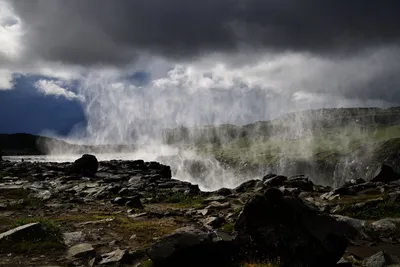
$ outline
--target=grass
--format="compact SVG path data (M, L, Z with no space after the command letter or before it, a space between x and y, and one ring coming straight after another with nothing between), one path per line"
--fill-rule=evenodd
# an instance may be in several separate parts
M368 220L376 220L384 218L400 218L400 203L391 203L387 201L378 203L374 202L368 203L361 207L358 207L354 205L345 205L339 214L359 219Z
M4 253L10 253L21 254L39 252L37 253L45 252L51 249L51 251L64 249L64 246L62 237L62 233L57 222L51 220L40 218L31 218L27 219L17 219L10 223L9 230L26 224L37 222L41 223L45 230L45 234L32 240L7 241L1 242L0 245L0 251Z
M41 203L39 199L34 198L30 197L30 193L28 190L21 188L16 188L14 189L5 189L1 190L0 200L5 201L10 201L10 204L6 207L10 210L22 210L28 206L37 206Z
M234 224L232 223L226 223L219 229L228 233L231 233L235 231L234 226Z
M155 203L174 204L169 207L176 208L200 208L204 206L203 202L204 198L203 196L192 196L185 194L182 192L172 192L174 193L167 192L169 193L159 194L155 197L152 199L151 203Z
M111 223L113 230L129 236L136 235L135 240L139 242L142 246L147 246L155 242L156 239L166 235L170 234L180 227L172 221L167 219L136 220L124 217L119 217Z
M336 163L341 157L348 156L364 146L371 150L379 151L378 155L392 152L393 143L400 135L400 125L388 126L378 126L374 125L364 126L357 125L357 126L348 125L343 127L322 128L311 131L308 136L290 137L285 135L292 133L296 133L296 129L282 130L279 134L267 137L254 135L251 131L248 136L240 136L221 144L215 145L211 143L198 145L198 152L204 155L211 155L220 161L232 166L236 169L241 166L247 165L251 167L280 164L282 159L301 160L312 160L322 163ZM391 145L386 150L381 148L385 141L391 141ZM395 146L400 147L400 142Z

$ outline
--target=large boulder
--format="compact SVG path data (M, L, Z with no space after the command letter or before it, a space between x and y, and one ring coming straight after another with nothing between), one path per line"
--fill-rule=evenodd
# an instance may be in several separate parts
M393 168L387 165L383 164L378 164L369 167L369 170L367 174L367 178L371 180L373 182L382 182L387 183L398 180L400 179L400 175L393 170Z
M84 154L81 158L77 159L72 165L71 170L72 173L88 176L94 176L98 169L99 165L97 158L93 155L88 154Z
M229 235L225 234L210 233L189 227L179 229L174 233L160 240L154 244L146 251L155 266L205 266L226 266L231 264L235 255L236 255L232 239Z
M31 224L26 224L15 228L0 234L0 243L11 241L9 242L31 241L34 241L39 239L45 235L46 231L42 224L38 223L29 223Z
M256 195L246 204L235 224L235 229L238 234L236 240L243 249L243 254L249 255L253 258L261 261L279 259L283 266L332 266L340 260L346 249L348 244L347 240L342 232L341 226L336 220L329 216L321 213L318 209L303 202L300 198L292 196L285 197L279 189L271 188L266 191L263 195Z

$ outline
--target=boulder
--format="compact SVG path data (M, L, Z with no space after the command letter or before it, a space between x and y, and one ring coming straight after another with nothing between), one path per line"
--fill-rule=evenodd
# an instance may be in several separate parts
M331 217L322 213L316 208L307 204L297 197L289 196L284 196L280 190L273 188L269 188L265 193L254 196L245 206L235 224L235 229L238 233L236 241L242 249L244 255L262 261L270 259L280 259L282 266L332 266L340 260L346 249L348 244L347 240L342 232L341 225Z
M275 176L271 177L271 175L265 175L263 179L263 184L266 186L282 186L287 179L287 177L279 175L280 176Z
M297 177L290 178L284 181L284 186L287 188L297 188L303 191L309 192L313 191L314 186L313 182L306 177L299 176L295 176Z
M93 155L88 154L84 154L81 158L77 159L72 165L71 170L72 173L79 174L92 177L93 176L94 176L98 169L99 165L97 158Z
M34 241L44 236L46 232L45 228L39 223L31 223L29 224L23 225L2 233L0 235L0 243L9 241L13 242L26 241Z
M234 255L236 254L232 239L228 237L219 235L215 233L210 233L189 227L179 229L174 233L160 240L154 244L146 251L155 266L225 266L232 261Z
M132 258L128 251L126 250L117 249L117 250L101 255L101 259L98 264L98 265L107 266L113 266L117 265L118 266L121 264L129 264L132 262Z
M68 246L74 245L84 241L85 239L85 235L83 232L79 231L75 232L73 232L63 233L63 236L64 244Z
M364 267L386 267L392 264L396 264L400 263L399 259L398 259L394 256L390 255L384 251L381 251L367 258L362 262Z
M371 166L367 174L367 177L373 182L380 182L387 183L398 180L400 179L400 175L393 170L393 168L387 165L383 164L376 164L378 165Z
M84 259L92 258L96 257L96 252L91 244L85 243L81 243L83 244L79 244L72 247L68 250L68 256L71 258L86 258Z

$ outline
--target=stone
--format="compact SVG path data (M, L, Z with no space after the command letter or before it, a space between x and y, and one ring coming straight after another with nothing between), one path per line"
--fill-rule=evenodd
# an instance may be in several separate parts
M115 199L110 202L113 204L122 206L125 205L127 202L129 200L123 197L116 197Z
M142 209L144 208L142 203L140 199L140 197L136 196L134 197L129 198L129 200L125 203L125 207L126 206L130 208L138 209Z
M396 235L397 226L395 225L398 224L400 222L399 220L395 221L394 219L382 219L377 221L376 221L371 224L373 228L374 231L381 237L391 237Z
M393 168L385 164L376 164L378 165L371 166L367 174L367 176L370 180L372 182L380 182L387 183L398 180L400 179L400 175L393 170Z
M91 244L87 243L81 243L83 244L79 244L72 247L68 250L68 256L72 258L83 258L87 259L89 258L93 258L96 256L96 252Z
M99 167L99 164L97 158L93 155L88 154L84 154L81 158L77 159L72 165L70 170L74 173L79 174L86 176L93 177L97 171Z
M309 192L313 191L314 185L307 177L302 177L296 177L285 180L284 185L287 188L297 188L303 191Z
M63 233L63 236L64 244L68 246L74 245L83 242L85 239L85 235L80 231L76 231L78 232L73 232Z
M203 200L204 203L217 202L225 202L227 198L225 196L221 196L222 195L218 196L212 196L207 198Z
M23 241L34 241L44 236L46 232L45 228L39 223L32 223L24 225L23 225L2 233L0 235L0 242L5 242L10 241L14 242Z
M219 228L227 221L222 217L211 217L207 218L203 221L204 225L205 226L210 228L212 229Z
M217 236L191 227L179 229L172 234L162 239L155 243L147 250L147 254L155 266L194 266L198 267L203 266L224 266L228 263L230 263L236 254L235 247L232 240Z
M227 188L221 188L215 192L216 195L223 196L228 196L232 194L232 190Z
M131 258L129 252L126 250L117 249L117 250L104 254L101 255L101 259L98 264L99 265L108 266L106 265L125 264L130 264L131 262Z
M364 267L386 267L392 264L396 264L400 263L400 261L395 257L391 255L390 255L384 251L381 251L367 258L362 262Z
M337 215L331 215L341 226L343 230L343 233L345 233L347 237L354 241L355 240L359 239L366 240L370 240L372 239L373 231L374 231L372 226L368 223L366 221L348 217L347 216Z
M263 184L266 186L274 186L274 187L278 186L282 186L287 179L287 177L279 175L280 176L269 177L271 178L265 178L270 176L265 176L263 179Z
M253 179L254 180L250 180L243 183L234 189L236 192L241 193L249 192L255 189L257 186L257 185L262 181Z
M344 254L348 244L341 225L328 215L322 213L316 208L307 204L297 197L291 196L284 196L280 190L274 188L266 189L265 194L259 194L252 197L247 203L235 223L235 229L238 233L236 240L242 248L243 254L247 257L251 257L257 260L262 260L266 258L280 258L283 265L316 267L336 264Z

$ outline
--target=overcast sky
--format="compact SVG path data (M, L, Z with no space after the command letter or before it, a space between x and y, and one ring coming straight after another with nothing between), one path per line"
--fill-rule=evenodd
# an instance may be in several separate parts
M77 123L87 124L87 130L101 140L127 140L135 129L146 129L181 124L225 123L244 123L268 119L284 112L309 108L361 106L396 106L400 104L400 17L400 2L396 0L377 1L373 0L206 0L198 1L176 0L120 0L116 1L102 0L0 0L0 131L16 131L39 132L49 130L67 132ZM51 113L54 121L64 122L62 131L52 120L34 129L24 121L41 121ZM27 99L24 105L18 102L19 98ZM9 127L10 118L18 122ZM42 112L20 112L27 109ZM19 117L14 114L26 114Z

